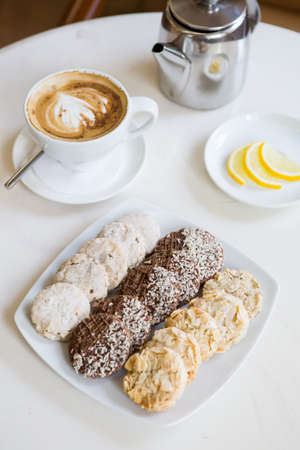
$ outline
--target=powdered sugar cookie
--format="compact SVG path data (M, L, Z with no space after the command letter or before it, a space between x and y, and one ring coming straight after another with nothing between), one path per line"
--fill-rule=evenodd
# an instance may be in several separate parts
M105 313L98 312L93 314L88 318L83 321L73 330L69 345L69 353L72 365L76 372L86 377L93 378L103 378L111 375L120 369L128 358L130 345L130 335L127 329L123 323L113 315Z
M90 309L89 301L87 297L80 288L71 284L58 282L47 287L38 294L33 301L31 309L31 319L38 333L51 340L65 340L68 336L71 330L83 319L89 315Z
M180 356L172 350L164 347L154 347L143 349L140 353L136 353L130 357L124 367L129 371L123 379L123 388L130 398L141 407L151 411L160 411L165 410L175 405L176 400L180 398L187 383L187 373L185 369L184 364Z
M146 252L144 239L140 232L130 224L119 222L113 222L105 226L104 226L102 230L97 237L102 238L108 238L113 240L122 246L126 254L128 266L132 267L140 263L144 259Z
M120 222L131 225L140 232L144 239L146 249L146 253L150 253L153 249L157 242L160 237L160 229L159 225L154 217L149 214L144 213L140 212L134 212L123 215L117 222Z
M209 294L207 293L205 297L200 297L194 300L190 303L192 307L197 307L211 315L216 322L221 334L221 339L218 345L217 352L223 352L229 349L231 345L238 342L246 335L249 324L249 319L248 314L241 300L238 298L229 294L222 290L218 290Z
M261 311L262 303L262 291L259 284L250 273L244 270L225 269L225 270L216 274L213 279L209 280L204 284L203 291L203 296L205 297L207 293L222 289L227 293L235 296L241 299L248 313L250 319L256 316Z
M61 265L54 278L54 282L67 282L77 286L86 294L90 302L95 298L106 297L108 288L108 277L104 266L89 257L84 253L78 253Z
M174 327L168 327L155 331L152 339L145 344L145 348L156 347L162 346L170 349L176 352L183 360L188 377L188 383L190 383L194 378L201 360L200 353L200 347L196 340L192 335L193 334L186 333L179 329Z
M196 307L192 307L188 309L179 309L173 312L170 317L166 319L165 327L175 327L185 332L193 335L199 346L200 350L200 354L202 361L208 360L218 349L221 337L220 331L215 320L206 312Z
M137 297L121 295L118 296L101 300L94 302L93 308L102 311L112 314L122 321L129 331L131 339L131 344L130 353L138 349L145 342L149 335L151 330L151 324L150 315L147 307L141 303L141 302Z
M106 238L96 238L89 241L80 249L80 253L84 253L99 263L104 265L106 272L108 276L108 290L112 290L117 286L127 273L127 258L125 253L122 247L116 242L110 239Z

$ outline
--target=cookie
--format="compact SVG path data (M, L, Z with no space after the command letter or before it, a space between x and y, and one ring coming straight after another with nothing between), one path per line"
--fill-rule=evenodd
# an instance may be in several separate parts
M193 335L199 345L201 360L206 362L216 352L219 346L221 335L220 331L216 322L208 313L196 307L191 307L188 309L179 309L173 312L170 317L166 319L165 327L175 327L185 332Z
M113 298L114 297L104 297L106 298L101 298L95 299L90 303L90 307L91 309L90 313L93 314L96 312L108 312L108 307L111 302L112 302Z
M159 225L154 217L148 214L140 212L133 212L124 215L116 221L124 223L128 225L132 225L143 237L145 243L146 253L150 253L153 249L157 242L160 237L160 229Z
M174 327L168 327L155 331L152 339L145 344L145 348L158 347L162 346L170 349L174 351L182 358L188 377L187 383L190 383L194 378L201 360L200 353L200 347L196 340L192 335L193 334L186 333L179 329Z
M229 294L222 290L216 291L209 294L207 293L205 297L200 297L194 300L189 304L193 307L201 308L201 310L205 311L213 317L221 333L221 338L218 344L217 352L224 352L230 348L233 344L238 342L246 335L249 324L249 319L248 314L241 300L238 298Z
M183 230L185 229L179 229L181 230L171 232L165 236L160 239L155 247L154 252L154 253L161 254L162 257L167 257L171 256L174 251L178 251L183 249L184 239Z
M150 312L151 324L155 325L163 321L177 306L180 291L176 275L172 272L158 266L153 266L146 261L145 263L138 267L130 270L126 278L120 285L120 294L137 296L144 305L147 306Z
M122 247L116 242L110 239L106 238L96 238L89 241L81 248L79 253L84 253L91 258L99 263L104 265L108 278L108 290L111 290L118 286L121 280L123 279L127 272L127 258L125 253Z
M170 349L161 346L157 347L147 348L138 353L133 354L128 360L125 366L128 372L123 379L123 388L130 398L141 407L150 411L162 411L174 406L176 401L181 397L187 383L187 374L182 359L177 353Z
M80 321L88 316L90 312L90 306L88 298L80 288L71 284L58 282L47 287L38 294L33 301L31 309L31 320L38 333L47 338L53 340L66 340L70 332Z
M129 332L123 323L116 317L107 313L97 312L81 322L73 331L70 339L69 348L69 354L73 368L77 373L89 378L105 378L115 373L123 366L129 355L130 343L130 336Z
M95 261L83 253L77 253L61 265L54 278L54 282L67 282L80 288L87 296L90 302L96 298L107 296L108 286L108 277L104 266Z
M262 306L262 291L260 286L258 283L250 273L244 270L240 270L226 269L225 271L219 272L210 280L205 283L203 289L203 296L205 297L207 293L222 289L227 293L235 296L241 299L248 313L250 319L255 317L261 310Z
M130 224L119 222L113 222L103 227L102 231L96 237L103 238L107 238L111 239L116 242L122 246L126 254L128 267L133 267L138 264L144 259L146 252L144 239L140 232L136 229Z
M137 297L121 295L118 296L98 301L97 309L114 315L124 323L130 333L131 343L130 353L136 351L145 342L149 335L151 330L151 326L150 315L147 307L142 304ZM93 304L94 308L97 305Z
M151 258L153 264L158 264L176 274L180 293L178 300L178 306L182 306L186 304L199 293L201 279L200 272L196 263L192 258L190 258L186 252L176 250L172 252L170 256L166 255L163 259L161 255L152 255Z
M198 228L185 228L178 231L170 233L159 241L153 253L156 259L157 265L160 257L162 262L165 257L165 263L161 262L162 267L167 267L169 264L169 260L174 252L179 252L187 258L193 260L199 271L199 283L201 284L215 275L222 268L224 260L223 249L221 243L212 234L205 230Z

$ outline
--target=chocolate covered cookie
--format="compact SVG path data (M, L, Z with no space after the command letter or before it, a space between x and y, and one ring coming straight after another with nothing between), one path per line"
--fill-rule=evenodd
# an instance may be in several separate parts
M127 276L120 286L120 294L137 296L143 304L149 308L152 325L155 325L163 321L177 307L180 290L176 274L160 266L153 266L149 260L146 260L145 263L138 267L130 270Z
M129 355L129 351L131 343L130 334L126 326L116 317L107 313L95 312L88 318L79 323L72 333L69 345L69 353L72 365L76 372L86 377L93 378L104 378L115 373L123 366Z
M114 315L124 323L130 333L131 343L130 354L136 350L145 342L149 335L151 330L151 323L149 309L135 296L119 295L115 297L100 300L94 303L93 307L100 311L106 312Z
M208 231L196 228L184 228L178 231L170 233L159 241L151 256L152 262L161 266L169 269L173 262L173 255L177 254L177 261L181 258L192 261L196 266L199 272L199 284L200 284L211 278L222 268L224 259L222 244Z

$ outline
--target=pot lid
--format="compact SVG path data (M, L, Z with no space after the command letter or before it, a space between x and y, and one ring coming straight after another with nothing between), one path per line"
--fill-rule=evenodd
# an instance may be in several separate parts
M184 25L194 29L206 31L217 31L232 25L244 16L246 8L246 0L169 0L169 6L172 13L176 19Z

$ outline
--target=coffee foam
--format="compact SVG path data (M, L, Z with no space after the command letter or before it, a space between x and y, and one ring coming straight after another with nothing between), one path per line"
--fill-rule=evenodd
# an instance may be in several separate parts
M80 71L73 71L58 74L40 82L31 94L27 103L27 113L30 121L36 128L54 138L69 140L87 140L96 138L114 129L123 119L127 110L127 98L125 93L108 78L104 76Z

